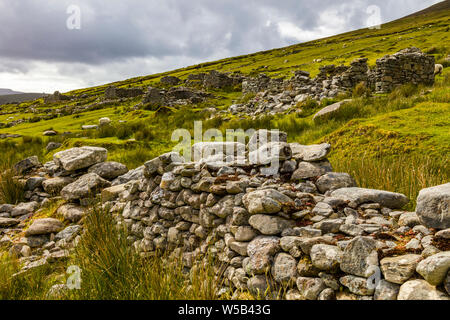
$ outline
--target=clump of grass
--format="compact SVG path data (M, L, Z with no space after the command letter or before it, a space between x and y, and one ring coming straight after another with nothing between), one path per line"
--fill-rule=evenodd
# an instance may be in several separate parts
M101 210L94 209L87 217L85 223L85 232L73 258L73 263L79 266L82 271L82 278L81 289L71 291L69 297L73 299L134 299L149 299L153 300L168 299L172 300L185 299L215 299L216 285L211 264L205 263L202 267L196 268L188 275L184 272L182 263L178 259L171 260L166 256L155 256L145 259L138 255L127 240L127 234L125 230L117 227L113 216Z
M15 173L13 169L9 169L3 170L0 169L0 204L3 203L12 204L16 204L24 200L24 188L23 184L18 181L16 177Z
M60 263L55 263L51 265L44 265L40 267L32 269L24 273L16 274L21 270L21 266L18 260L11 257L6 253L0 253L0 300L40 300L47 299L47 293L52 285L55 283L60 274L64 272L64 266Z
M354 98L363 97L370 97L372 93L370 88L367 87L365 82L359 82L361 83L357 84L353 90L352 95Z

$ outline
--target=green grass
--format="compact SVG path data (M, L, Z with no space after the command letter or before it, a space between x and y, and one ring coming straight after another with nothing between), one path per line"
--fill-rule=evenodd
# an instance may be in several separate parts
M405 85L388 94L369 96L366 88L359 86L350 94L318 103L307 101L298 105L295 114L264 115L256 119L244 116L234 116L226 113L221 117L213 117L203 109L211 107L225 111L232 103L246 103L254 95L243 95L237 87L230 90L209 90L215 97L200 104L166 109L158 112L136 106L142 98L137 98L98 105L97 109L69 115L74 108L102 102L104 91L110 84L77 90L67 93L78 96L86 94L90 97L60 103L44 104L43 99L27 102L2 106L1 123L10 118L27 120L22 124L9 128L0 128L0 133L22 134L24 138L0 140L0 169L2 173L19 160L36 154L42 162L50 160L55 152L72 147L90 145L107 147L109 160L122 162L132 169L157 156L172 149L176 143L169 140L174 129L184 128L193 133L193 121L203 120L203 129L217 128L224 133L228 129L244 129L277 128L288 133L289 142L307 144L329 142L333 148L329 158L336 172L349 172L361 187L381 189L404 193L412 200L405 209L414 211L416 198L420 189L450 181L450 75L449 64L444 59L450 52L449 30L450 12L444 11L403 19L386 24L379 30L363 29L288 47L210 62L158 74L119 81L113 84L120 87L153 86L160 87L159 78L170 74L184 79L190 74L215 70L253 75L265 73L272 77L290 78L299 69L310 72L313 77L319 72L319 67L329 64L347 64L356 58L366 57L370 66L374 66L377 58L394 53L411 45L435 56L436 62L445 65L444 74L437 77L433 87ZM79 248L68 263L52 265L12 278L21 269L17 261L0 254L0 299L46 299L46 292L54 283L63 283L67 277L65 270L70 263L83 268L83 282L81 290L70 291L63 299L214 299L212 268L205 266L193 275L191 286L187 285L188 275L184 273L180 263L168 263L161 257L142 259L131 250L122 231L115 229L111 215L95 211L84 221L87 232ZM22 191L12 182L12 173L0 174L0 203L21 201ZM313 122L313 115L322 108L341 99L350 97L354 99L331 117ZM101 117L109 117L113 123L98 130L81 131L81 125L96 124ZM43 138L42 132L51 129L72 134ZM64 143L60 149L47 153L44 147L51 141ZM54 214L54 204L41 213L46 216ZM322 59L322 63L313 63L318 58ZM242 297L250 298L245 292Z

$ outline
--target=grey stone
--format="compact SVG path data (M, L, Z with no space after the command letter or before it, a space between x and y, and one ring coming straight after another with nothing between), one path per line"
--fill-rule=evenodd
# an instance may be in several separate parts
M107 157L107 150L103 148L95 147L81 147L79 148L74 148L59 152L54 154L53 159L54 162L65 170L68 171L72 171L80 169L87 168L97 163L106 161Z
M433 286L424 280L418 279L416 280L411 280L404 283L400 288L399 293L397 299L400 300L449 300L449 298L442 292L438 290Z
M245 194L242 200L246 208L250 214L271 214L279 212L286 208L294 205L293 200L287 196L273 189L265 189L263 190L259 190Z
M329 245L323 244L317 244L312 247L310 252L311 260L314 266L321 270L330 271L337 270L342 259L342 251L336 246Z
M120 163L116 162L103 162L96 164L89 168L88 172L90 173L92 172L97 174L101 177L107 180L112 180L127 173L128 172L128 168L124 165Z
M445 229L450 228L450 183L424 189L420 191L417 200L416 212L420 219L421 223L430 228L441 229Z
M327 160L319 162L300 162L296 171L292 174L291 180L295 181L319 177L327 173L332 171L331 165Z
M296 276L297 272L297 261L293 257L288 254L284 253L279 253L275 256L274 263L272 269L272 274L276 282L283 284L287 284L295 281Z
M400 285L392 283L388 281L384 280L380 280L378 284L375 289L374 298L374 300L397 300L397 297L400 289Z
M333 197L339 198L343 200L352 202L357 205L373 202L378 203L384 207L393 208L401 208L409 202L408 198L402 194L379 190L371 189L358 188L354 187L355 188L343 188L333 191L331 195Z
M318 297L322 290L326 289L326 287L322 279L318 278L298 277L296 283L299 291L302 296L307 300L317 300Z
M313 162L317 161L324 160L329 153L331 149L331 145L326 143L315 145L301 145L297 143L289 143L292 150L292 154L293 158L304 161L309 162Z
M390 282L398 284L402 284L412 277L414 273L419 262L423 258L419 255L413 254L404 255L395 257L389 257L385 258L380 261L381 265L381 269L386 280Z
M45 218L41 219L38 219L34 221L30 227L26 230L25 235L25 236L42 235L54 233L57 233L63 229L63 225L59 220L52 218Z
M431 256L420 262L417 266L416 270L426 281L432 285L438 286L443 283L447 274L450 269L450 251L444 251Z
M420 224L420 222L419 218L415 212L404 212L406 213L402 213L399 218L398 223L399 226L406 226L412 228Z
M62 189L69 184L75 181L73 180L75 179L68 177L56 177L54 178L48 179L43 182L43 189L49 194L53 196L59 195Z
M320 177L316 182L316 185L319 191L323 194L328 191L332 191L343 188L352 187L356 187L356 183L354 179L350 175L346 173L337 173L329 172Z
M322 109L314 115L313 119L315 120L318 119L332 116L334 114L339 111L342 106L351 101L353 100L349 99L346 99L341 101L340 101L330 105Z
M276 235L280 234L285 229L293 226L293 221L289 220L276 216L271 216L258 214L251 216L249 220L249 224L264 235Z
M103 188L110 187L111 183L105 180L95 173L89 173L84 175L74 182L64 187L61 192L61 195L65 200L70 201L77 200L85 198L94 197Z
M363 277L369 276L372 266L378 266L378 258L376 241L372 238L359 236L350 241L344 250L342 260L340 265L340 269L344 272L350 274Z
M25 203L21 203L14 207L14 208L11 212L11 216L14 217L21 216L32 213L39 207L39 204L37 202L33 201L31 202Z
M64 217L64 219L69 221L72 222L77 222L86 214L86 210L82 207L75 204L71 204L69 203L70 204L65 204L60 207L57 212Z
M14 226L20 223L20 220L12 218L8 218L0 217L0 228L6 228Z
M62 240L66 240L64 241L68 242L72 241L75 237L82 229L83 228L79 225L73 225L66 227L66 228L55 235L55 241Z
M348 276L341 277L339 280L341 284L347 287L352 293L363 296L369 296L373 294L375 290L376 289L370 288L368 287L366 278L358 277L352 275L348 275Z
M24 174L28 172L32 169L42 166L37 156L33 156L31 157L30 157L20 161L13 166L14 170L19 174Z

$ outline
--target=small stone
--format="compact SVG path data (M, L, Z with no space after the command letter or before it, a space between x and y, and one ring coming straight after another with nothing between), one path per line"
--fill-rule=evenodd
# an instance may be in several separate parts
M322 279L318 278L300 277L298 277L296 283L299 291L303 297L307 300L317 300L318 297L322 290L326 289L326 287Z
M392 283L388 281L384 280L380 280L375 290L374 299L375 300L397 300L397 297L400 289L400 285Z
M370 273L372 266L377 266L378 262L377 245L375 240L371 238L367 237L363 237L359 236L350 241L346 247L343 253L343 257L340 266L341 270L346 273L358 276L365 277Z
M45 218L41 219L38 219L34 221L30 227L26 230L25 235L25 236L42 235L54 233L57 233L63 229L63 225L59 220L51 218Z
M433 286L424 280L418 279L416 280L411 280L404 283L400 288L399 293L397 299L400 300L449 300L449 298L442 292L438 290Z
M324 244L317 244L312 247L310 254L313 265L318 269L328 271L337 270L341 261L342 257L342 252L337 246L333 246Z
M280 253L275 256L274 263L272 269L272 274L274 277L275 281L282 284L286 284L290 283L294 281L297 273L297 261L293 257L288 254L284 253Z
M365 296L369 296L373 294L375 289L372 289L368 287L366 278L357 277L352 275L348 275L348 276L341 277L339 280L341 284L349 288L350 292L351 292L358 295Z
M281 234L282 231L293 226L293 221L288 220L281 218L277 216L270 216L258 214L250 217L249 224L264 235L276 235Z
M419 263L416 270L426 281L432 285L438 286L443 283L445 278L447 274L450 269L450 251L447 251L438 253L427 258Z
M398 284L402 284L412 277L414 273L419 262L423 258L419 255L413 254L409 254L396 257L389 257L385 258L380 261L381 265L381 269L386 280L390 282Z

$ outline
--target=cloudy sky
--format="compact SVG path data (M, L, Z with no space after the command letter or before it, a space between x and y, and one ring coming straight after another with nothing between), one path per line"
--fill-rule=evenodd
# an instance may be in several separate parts
M41 92L66 91L169 70L198 63L307 41L365 27L377 20L377 6L382 23L393 20L435 4L441 0L229 0L38 0L0 0L0 87L27 92Z

